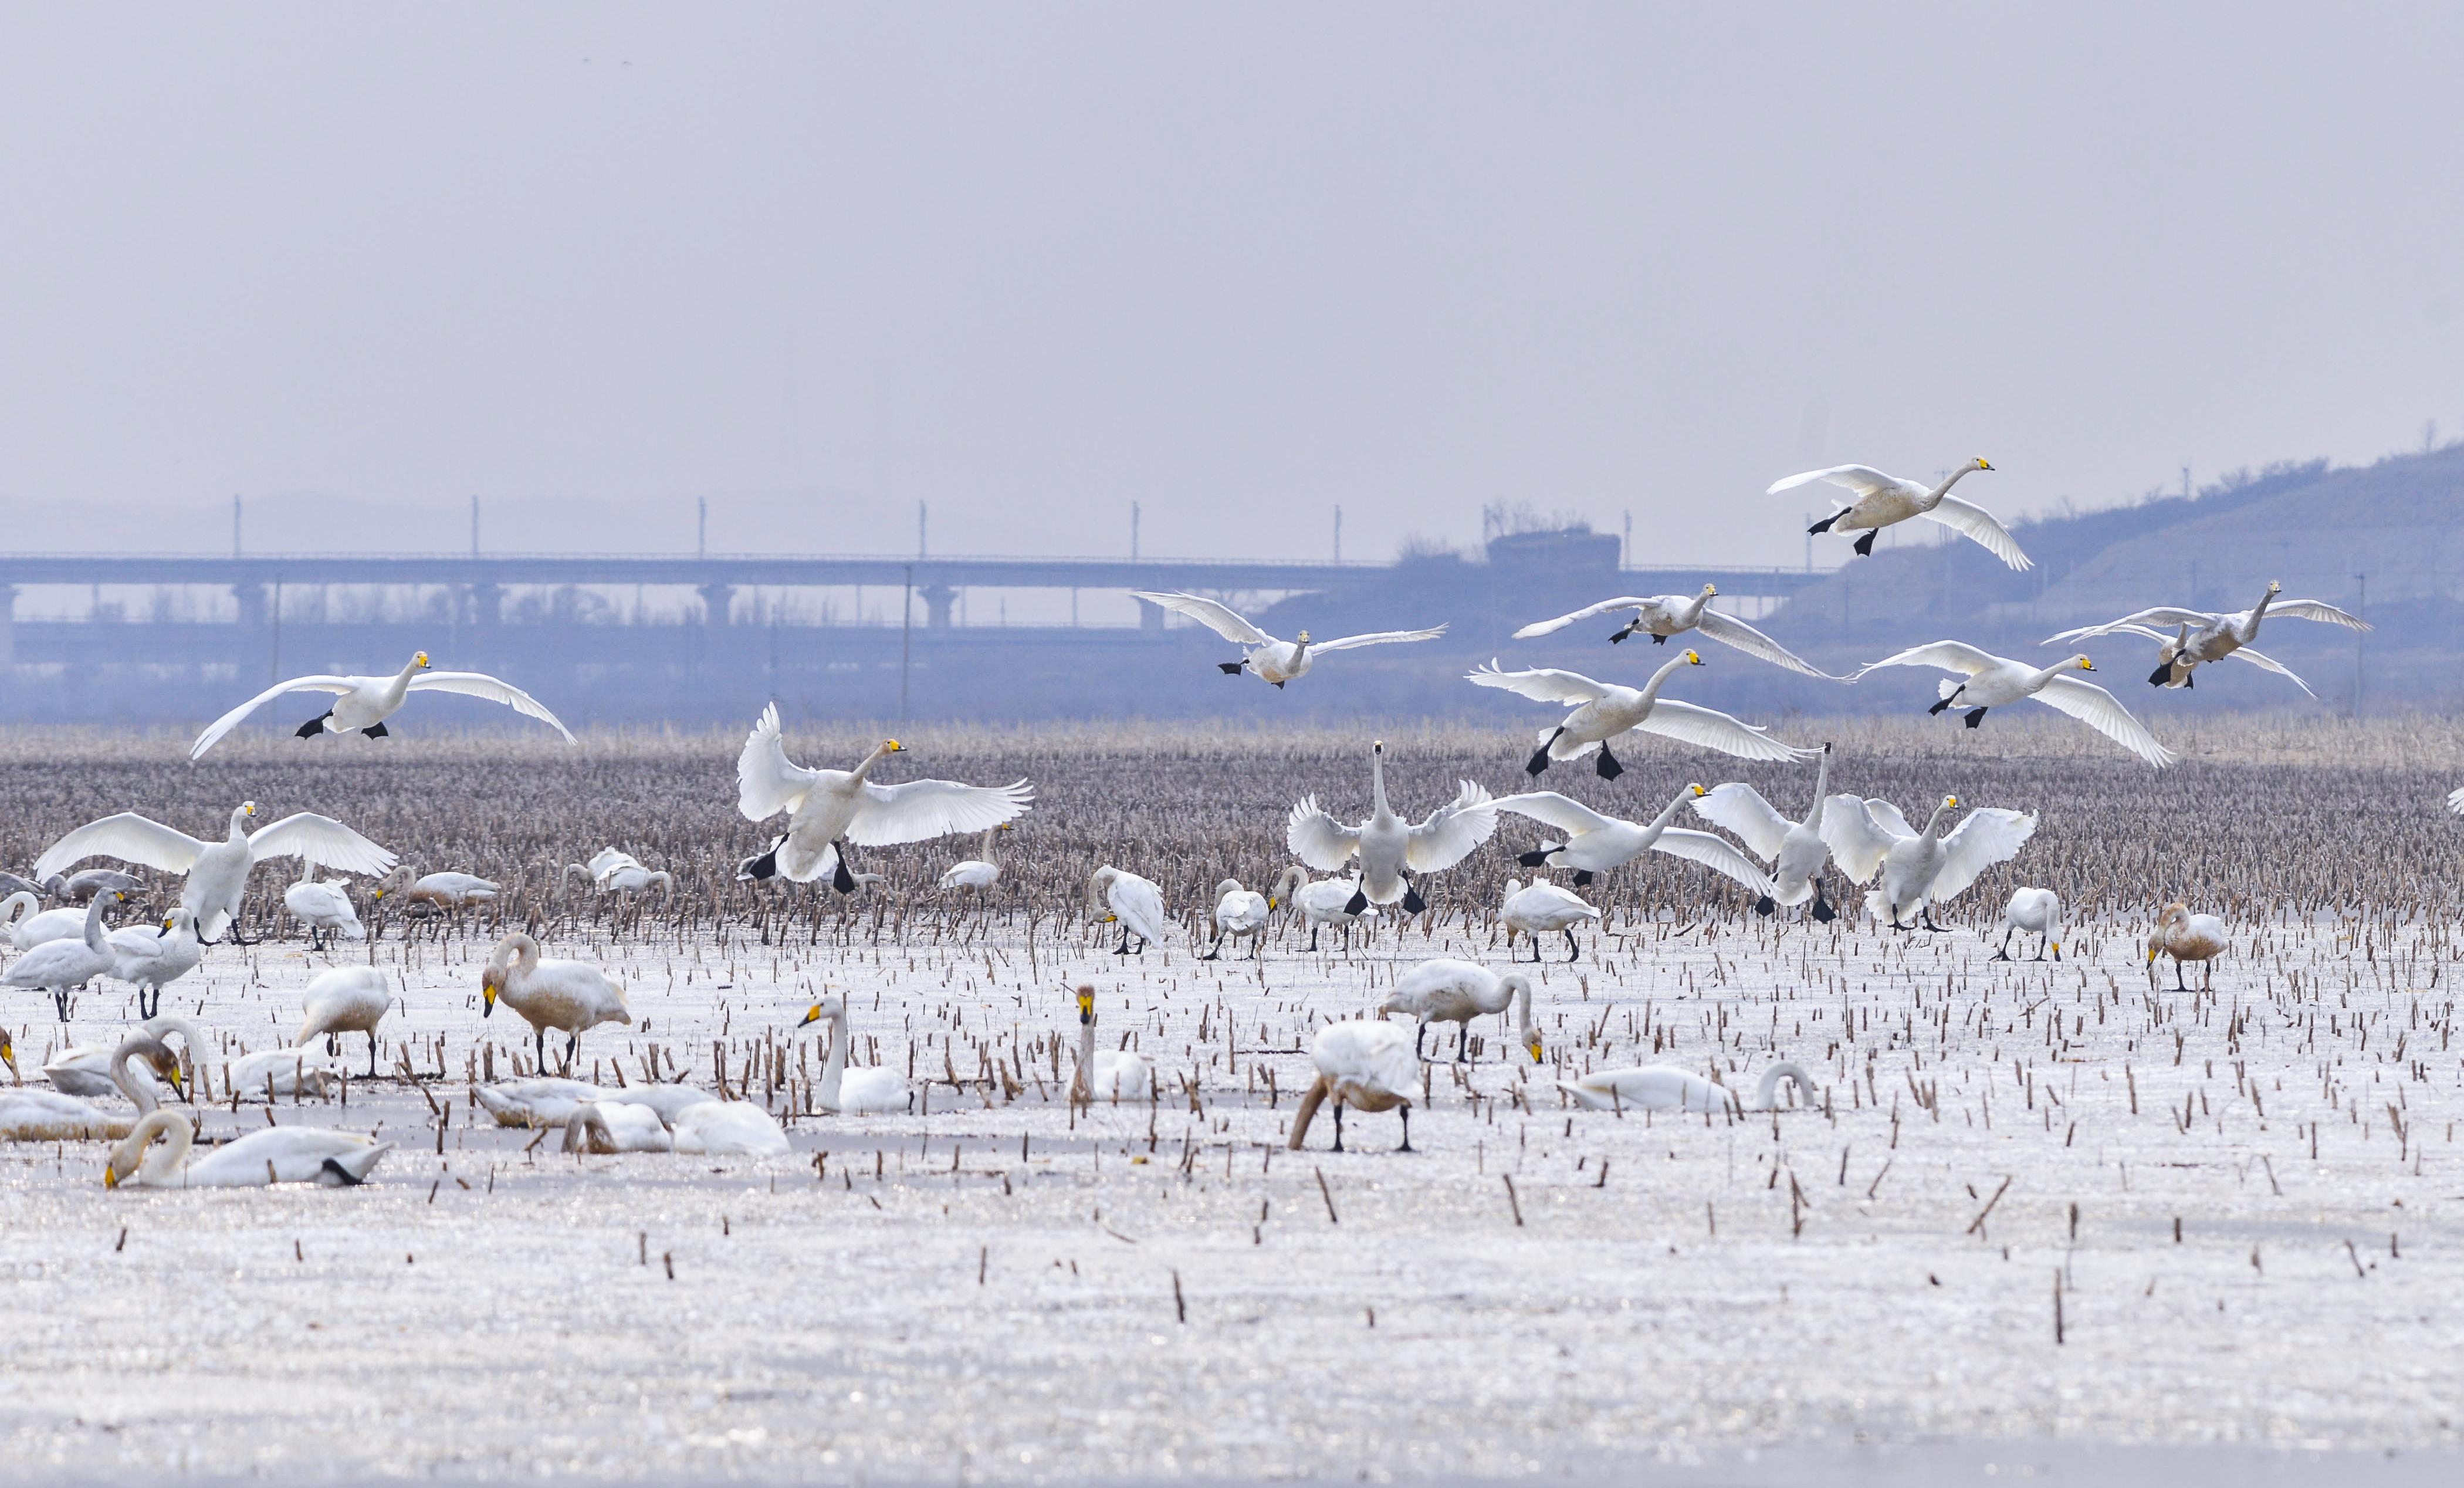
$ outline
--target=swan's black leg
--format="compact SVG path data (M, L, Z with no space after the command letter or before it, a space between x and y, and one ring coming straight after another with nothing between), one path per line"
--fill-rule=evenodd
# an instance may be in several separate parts
M544 1027L535 1030L535 1075L544 1075Z
M1339 1099L1334 1105L1335 1135L1332 1150L1338 1152L1344 1151L1342 1136L1343 1114L1344 1106Z
M777 852L786 839L783 835L774 840L769 850L762 855L743 860L739 865L737 876L739 881L764 881L777 874Z
M1579 959L1579 946L1570 927L1564 933L1569 944L1570 952L1567 959L1570 964Z
M1814 881L1815 898L1812 912L1813 918L1819 922L1829 922L1837 919L1837 914L1824 896L1819 878Z
M1845 515L1847 510L1843 509L1811 525L1807 530L1809 536L1829 532L1840 517Z
M1853 546L1859 556L1871 556L1879 529L1873 529L1865 532Z
M1624 772L1624 766L1617 761L1604 742L1598 749L1595 766L1596 775L1603 780L1615 780Z
M1928 715L1937 716L1948 709L1953 705L1964 686L1943 697L1927 709Z
M1398 1150L1404 1152L1414 1151L1409 1142L1409 1105L1405 1104L1400 1109L1402 1124L1402 1143Z
M1125 957L1129 954L1129 941L1130 935L1128 927L1125 923L1122 928L1122 933L1120 944L1114 954Z
M1764 895L1758 899L1754 906L1754 911L1758 916L1769 917L1774 913L1776 906L1775 901L1770 895Z
M1318 939L1320 927L1312 922L1311 926L1311 939L1308 949L1310 954L1318 951Z
M1548 768L1551 759L1550 751L1557 738L1561 736L1565 730L1561 727L1556 730L1543 743L1527 763L1527 774L1537 776Z
M1418 1024L1416 1031L1415 1055L1417 1058L1424 1057L1424 1045L1426 1025L1424 1021Z
M326 713L304 723L296 730L296 737L303 739L314 737L324 731L326 722L331 716L330 710Z
M377 1075L377 1036L375 1031L369 1030L366 1034L369 1046L369 1075L372 1079Z
M847 847L844 842L834 844L836 855L836 865L832 880L833 889L841 895L850 895L856 888L856 881L849 867Z
M1212 961L1220 958L1220 948L1223 934L1219 930L1208 952L1204 953L1196 958L1204 961Z
M572 1069L578 1059L579 1032L569 1032L569 1040L567 1065L568 1070Z
M1989 709L1985 707L1978 707L1968 713L1965 719L1965 726L1970 729L1974 729L1979 727Z
M1243 670L1245 663L1242 661L1219 663L1220 670L1226 675L1237 676Z
M2006 927L2005 939L1994 955L1989 958L1990 961L2007 961L2011 959L2008 953L2009 943L2014 931L2012 927Z
M377 739L388 737L388 730L385 722L379 722L361 730L364 737L372 739Z
M1551 850L1541 849L1534 849L1519 855L1517 860L1521 866L1533 868L1545 866Z
M1934 922L1930 913L1930 906L1928 902L1921 911L1921 924L1925 930L1940 933L1945 933L1944 928Z
M1455 1062L1465 1062L1467 1057L1468 1019L1460 1026L1458 1051Z
M1655 633L1653 637L1655 645L1665 645L1668 637Z

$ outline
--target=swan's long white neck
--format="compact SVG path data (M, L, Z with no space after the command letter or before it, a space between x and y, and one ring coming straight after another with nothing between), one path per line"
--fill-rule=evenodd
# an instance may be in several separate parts
M1086 898L1086 905L1089 913L1094 911L1102 895L1110 888L1117 877L1117 870L1103 866L1091 874L1088 883Z
M1812 810L1805 823L1810 828L1818 828L1827 799L1827 780L1831 752L1827 744L1817 766L1817 783Z
M1971 459L1952 471L1935 487L1926 495L1925 505L1928 510L1937 505L1959 480L1977 467Z
M150 1088L134 1077L128 1067L132 1055L157 1042L145 1034L140 1033L123 1040L117 1048L108 1062L107 1077L137 1108L141 1116L151 1115L159 1108L159 1102Z
M249 835L244 827L250 815L250 808L245 804L232 810L227 841L236 844L245 844Z
M1531 1021L1531 987L1528 978L1518 973L1509 975L1506 983L1511 992L1516 1006L1521 1045L1528 1050L1535 1037Z
M1781 1060L1765 1071L1757 1087L1756 1109L1769 1110L1773 1108L1777 1090L1784 1078L1795 1080L1801 1097L1810 1104L1814 1098L1814 1086L1809 1075L1799 1064Z
M1677 795L1649 824L1649 829L1655 840L1674 821L1683 806L1693 796L1689 788Z
M107 1171L116 1173L126 1167L133 1168L131 1181L145 1187L175 1187L178 1170L190 1152L194 1132L187 1122L175 1114L157 1110L147 1112L110 1155ZM157 1135L167 1139L162 1151L148 1152Z
M1689 664L1685 656L1680 655L1663 664L1647 682L1641 691L1641 697L1646 704L1655 700L1667 678L1680 669Z
M850 772L851 784L860 784L867 778L873 768L883 761L891 751L886 744L878 745Z
M1947 800L1936 807L1922 834L1923 840L1931 841L1938 839L1940 828L1945 816L1951 809L1950 803Z
M818 1104L834 1109L839 1105L845 1069L847 1061L849 1026L847 1014L843 1005L829 1016L831 1046L825 1060L818 1095Z
M2249 612L2246 624L2242 629L2245 639L2255 636L2263 618L2277 592L2277 587L2272 584Z
M1076 1077L1082 1098L1091 1102L1094 1097L1095 1032L1095 1015L1089 1014L1081 1019L1081 1033L1078 1046Z
M540 959L539 947L535 940L526 934L517 933L507 938L503 949L507 954L507 969L526 975L536 970Z
M1274 886L1273 898L1287 905L1293 902L1294 896L1309 882L1307 870L1300 865L1295 864L1287 868Z
M1396 814L1390 806L1383 779L1382 748L1373 748L1373 811L1375 818L1382 821L1394 819Z
M1715 593L1711 586L1706 586L1683 611L1680 617L1686 629L1698 626Z
M83 930L83 939L88 947L99 952L108 950L108 944L102 929L102 918L106 900L109 897L108 892L98 892L90 903Z
M37 912L39 908L39 900L32 893L20 891L0 901L0 927L11 926Z

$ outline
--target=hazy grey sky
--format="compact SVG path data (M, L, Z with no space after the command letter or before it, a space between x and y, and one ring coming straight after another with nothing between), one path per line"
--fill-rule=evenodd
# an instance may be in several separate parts
M607 545L691 540L693 496L729 497L714 546L881 551L909 545L921 498L939 551L1115 551L1140 500L1148 552L1322 555L1338 500L1351 556L1385 555L1406 531L1472 542L1485 500L1523 500L1636 524L1638 559L1796 562L1801 496L1761 497L1774 476L1849 458L1920 475L1977 453L2000 467L1962 490L2012 515L2286 455L2361 458L2464 431L2462 8L2207 6L637 6L30 8L0 10L0 497L21 541L156 548L224 541L229 495L353 498L440 512L432 547L457 546L471 492L517 534L524 500L583 497L624 503Z

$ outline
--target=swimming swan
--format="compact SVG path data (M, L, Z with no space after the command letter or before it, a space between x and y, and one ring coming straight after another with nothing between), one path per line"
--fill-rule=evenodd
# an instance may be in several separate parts
M1851 679L1888 667L1927 667L1959 674L1965 680L1943 679L1939 699L1927 711L1936 715L1954 707L1966 709L1967 727L1978 727L1990 708L2032 699L2078 719L2160 769L2175 761L2175 757L2105 689L2066 675L2073 670L2094 672L2092 660L2080 654L2042 669L1992 655L1965 643L1944 640L1909 649L1859 669Z
M495 677L473 672L431 672L427 652L418 652L398 674L383 677L319 675L302 677L280 682L244 702L210 724L193 744L189 758L194 762L259 706L293 691L337 694L337 700L327 712L296 729L297 737L358 732L374 739L388 736L384 722L403 706L409 691L439 691L481 698L509 705L517 712L551 725L570 744L575 736L550 712L528 694Z
M1279 688L1309 672L1318 654L1385 644L1431 640L1444 634L1445 625L1423 630L1370 633L1314 643L1307 631L1299 632L1297 641L1287 642L1276 639L1221 603L1188 594L1132 591L1133 597L1195 620L1245 651L1243 661L1219 663L1221 673L1236 676L1245 670Z
M1320 807L1313 793L1293 806L1287 819L1287 848L1309 867L1337 872L1355 856L1360 860L1359 886L1347 903L1347 912L1357 915L1372 905L1400 904L1407 915L1420 914L1427 906L1408 875L1441 872L1456 865L1490 837L1496 830L1495 804L1486 789L1469 781L1462 781L1457 796L1416 824L1404 820L1390 806L1383 779L1383 742L1375 741L1372 755L1372 812L1366 821L1347 827Z
M929 779L884 787L867 778L887 756L906 750L897 740L886 740L851 770L807 768L791 763L784 752L779 713L775 703L768 705L749 735L738 760L739 811L749 821L760 822L786 811L789 825L766 852L743 862L737 878L759 881L780 875L794 882L809 882L828 873L838 893L852 894L858 885L846 857L848 844L878 846L927 840L959 833L975 833L1012 820L1030 810L1033 791L1024 780L997 788Z
M200 937L209 944L218 941L238 914L253 866L271 858L291 856L342 872L381 875L394 867L395 855L331 817L301 811L250 834L244 826L257 811L254 802L245 802L231 812L227 838L209 843L133 812L124 812L76 828L46 851L35 866L38 875L55 872L86 856L102 855L143 864L186 877L180 902L193 913Z
M114 1115L66 1093L20 1088L0 1092L0 1141L56 1142L121 1138L133 1129L133 1122L157 1113L160 1103L151 1084L134 1077L128 1061L141 1055L182 1095L178 1062L157 1038L142 1030L121 1041L106 1063L106 1077L136 1108L136 1118ZM0 1033L0 1059L15 1074L14 1055L4 1033Z
M1947 494L1955 483L1969 472L1993 470L1988 461L1978 457L1953 470L1937 485L1930 488L1863 465L1850 464L1801 473L1774 481L1765 495L1772 495L1817 480L1854 491L1858 499L1808 529L1809 534L1865 530L1854 546L1859 556L1870 556L1876 534L1884 527L1921 517L1948 527L1986 547L2011 568L2024 571L2033 566L2007 529L1987 510Z
M1575 704L1561 723L1539 734L1541 745L1526 765L1527 772L1536 777L1553 761L1576 760L1596 750L1595 771L1601 779L1616 779L1625 769L1609 749L1607 744L1634 728L1744 758L1781 762L1809 757L1815 751L1788 745L1726 713L1660 696L1669 677L1682 667L1704 664L1698 653L1689 650L1661 666L1640 689L1600 682L1577 673L1557 669L1500 670L1495 659L1466 677L1477 685L1507 690L1540 702Z
M1807 676L1828 680L1845 680L1815 668L1746 622L1709 609L1709 602L1717 593L1716 586L1707 583L1698 595L1625 596L1603 601L1549 620L1527 625L1513 633L1513 639L1529 639L1550 634L1578 621L1617 611L1632 610L1636 616L1608 637L1614 645L1638 633L1650 634L1655 644L1665 644L1670 637L1690 631L1766 661Z

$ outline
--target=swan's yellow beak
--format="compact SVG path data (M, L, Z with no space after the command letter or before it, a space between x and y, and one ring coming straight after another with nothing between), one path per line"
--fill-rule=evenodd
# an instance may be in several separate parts
M414 659L414 665L419 668L425 669L430 666L429 655L423 651L416 654Z
M176 1061L162 1072L176 1096L185 1101L187 1098L184 1084L179 1066Z
M1535 1063L1543 1062L1544 1056L1542 1040L1534 1036L1529 1042L1528 1048L1529 1054Z
M1273 897L1269 895L1267 901L1270 911L1279 907L1278 900Z
M796 1027L800 1028L821 1020L824 1015L822 1008L818 1003L811 1006Z
M246 802L243 807L243 814L253 817L256 811L256 808L254 802Z
M119 1180L119 1175L116 1165L107 1162L103 1182L107 1189L116 1189Z
M2157 947L2151 944L2148 949L2146 959L2147 963L2152 965L2153 961L2157 958L2159 951Z
M1311 638L1310 633L1305 630L1298 633L1297 637L1297 641L1302 644L1306 644L1309 642Z
M500 968L490 966L483 972L482 983L483 1004L483 1018L491 1014L499 995L502 974Z
M1094 995L1091 988L1080 988L1076 993L1076 999L1082 1023L1090 1023L1094 1018Z
M1946 796L1945 807L1955 809L1960 805L1959 800L1955 795Z
M2052 951L2058 954L2060 947L2058 943L2052 943L2051 947Z
M11 1073L13 1081L22 1083L14 1057L11 1041L5 1031L0 1031L0 1062L5 1062Z
M1691 783L1688 788L1689 792L1696 797L1705 797L1710 792L1698 783Z
M1705 594L1711 596L1716 597L1718 593L1716 584L1706 584L1705 587Z
M1107 923L1111 923L1117 922L1118 915L1111 914L1108 914L1103 917L1102 922Z
M2083 671L2092 672L2096 670L2091 659L2081 656L2079 662L2079 669Z
M1009 832L1014 830L1014 823L1003 822L998 825L996 830L1000 832Z
M1988 460L1980 456L1975 459L1975 468L1980 471L1991 471L1994 469Z
M888 753L904 752L906 747L902 743L894 739L889 739L884 742L883 750Z
M1685 654L1685 659L1689 664L1698 666L1704 663L1698 653L1689 649Z

